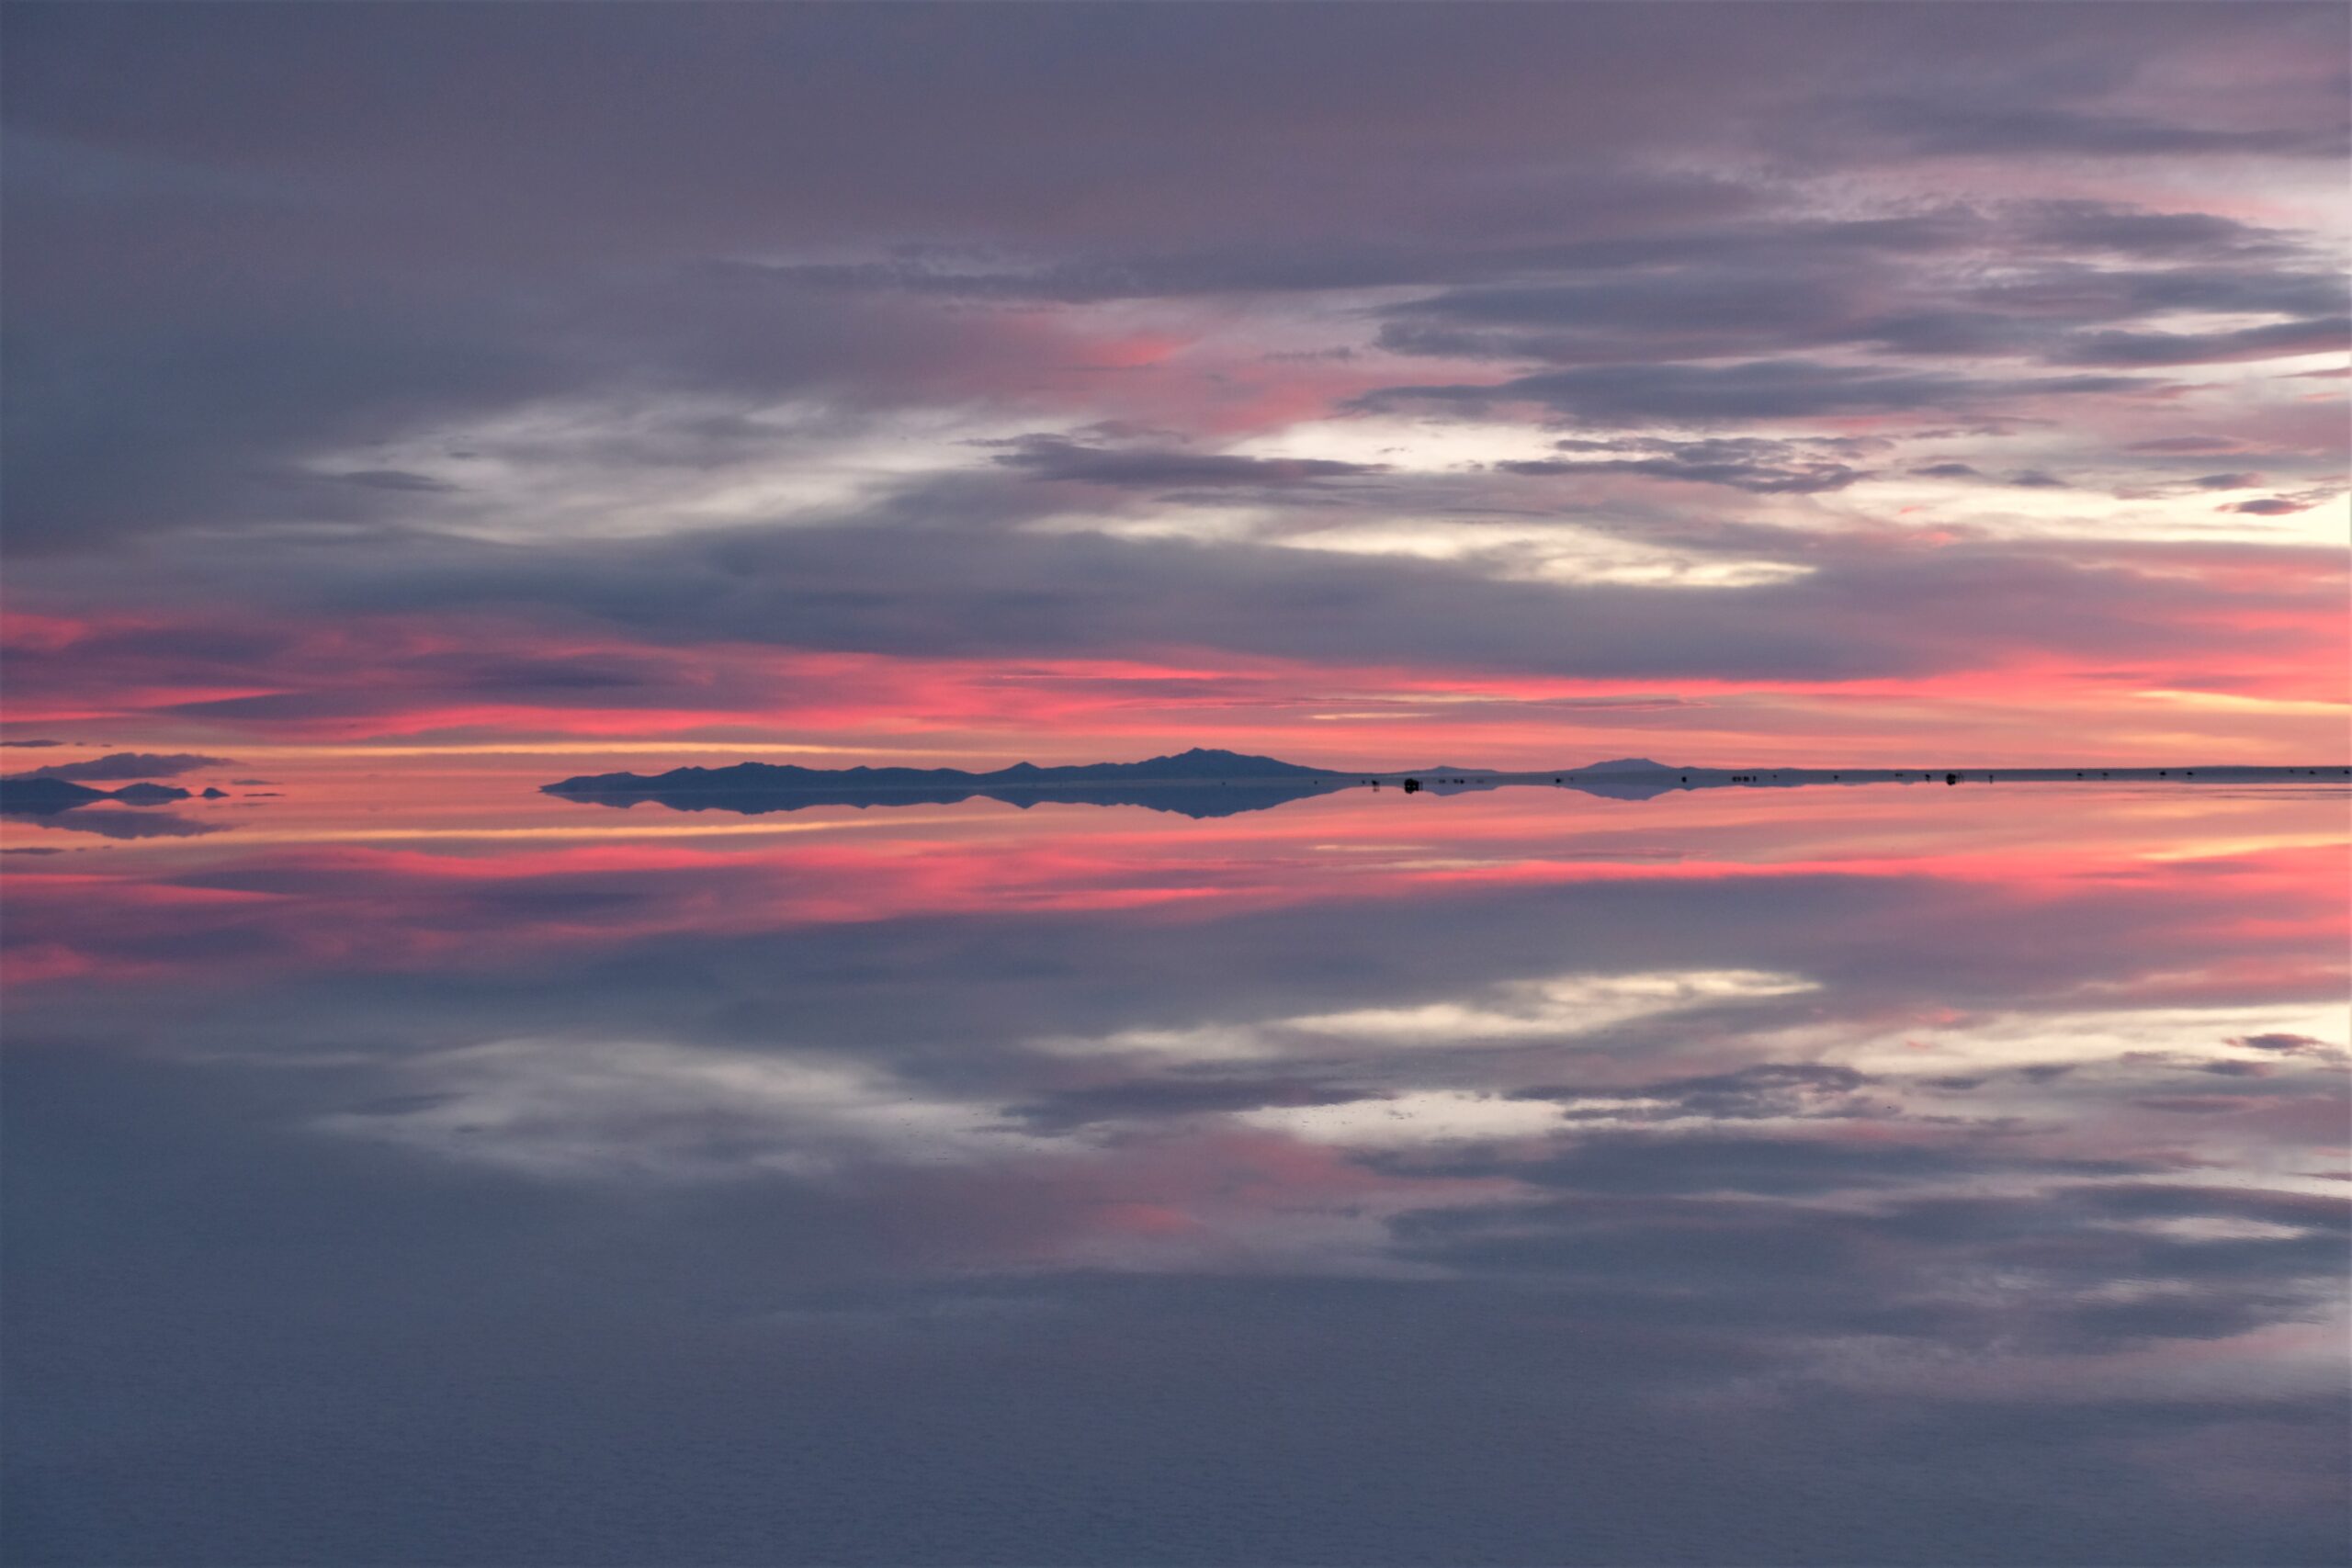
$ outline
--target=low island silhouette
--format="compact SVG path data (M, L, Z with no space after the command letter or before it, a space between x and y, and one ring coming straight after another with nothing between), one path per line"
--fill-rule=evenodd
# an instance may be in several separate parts
M1640 800L1690 790L1903 784L2154 783L2188 784L2304 783L2352 780L2352 768L2341 765L2139 767L1710 768L1624 758L1550 770L1495 770L1441 765L1398 772L1317 768L1222 750L1197 748L1136 761L1041 766L1024 761L989 772L893 766L822 769L749 761L716 768L687 766L651 775L624 773L576 776L541 786L543 793L622 809L647 801L676 810L763 814L831 805L860 807L952 804L986 797L1025 808L1044 801L1142 807L1199 818L1230 816L1357 787L1442 795L1510 786L1559 787L1615 799Z
M155 806L191 798L190 790L150 782L133 783L109 792L52 776L19 775L0 777L0 811L22 816L48 816L109 800L130 806ZM208 795L217 796L220 792L208 790Z

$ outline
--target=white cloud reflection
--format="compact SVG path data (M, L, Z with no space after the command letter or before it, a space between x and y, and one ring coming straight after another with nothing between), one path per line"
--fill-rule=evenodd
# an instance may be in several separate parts
M1295 1016L1269 1021L1176 1029L1133 1029L1091 1038L1058 1037L1037 1041L1038 1047L1064 1055L1144 1053L1198 1062L1323 1056L1369 1049L1383 1052L1442 1049L1581 1036L1634 1021L1713 1004L1789 996L1815 988L1815 983L1800 976L1756 970L1645 971L1616 976L1572 975L1506 982L1483 988L1462 999Z
M641 1177L700 1179L773 1174L819 1178L853 1163L948 1164L1053 1146L1004 1122L989 1104L933 1097L882 1071L797 1055L759 1055L671 1042L578 1040L534 1037L502 1040L413 1057L401 1070L411 1094L322 1118L327 1130L391 1142L428 1154L551 1178Z

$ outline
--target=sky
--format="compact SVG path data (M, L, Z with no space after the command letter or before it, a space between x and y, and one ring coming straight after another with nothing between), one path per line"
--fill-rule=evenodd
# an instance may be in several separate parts
M162 752L295 755L306 748L804 747L866 761L1089 761L1216 744L1327 766L1544 766L1635 753L1680 763L2340 761L2347 716L2346 186L2352 19L2340 6L167 6L13 5L3 17L6 738Z

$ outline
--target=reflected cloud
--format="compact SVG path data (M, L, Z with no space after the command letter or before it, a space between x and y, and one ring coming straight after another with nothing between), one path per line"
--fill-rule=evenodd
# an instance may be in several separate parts
M1471 1002L1448 1002L1410 1009L1354 1010L1293 1020L1291 1025L1303 1032L1421 1045L1581 1034L1636 1019L1729 1000L1787 996L1814 988L1815 983L1800 976L1753 971L1700 972L1571 976L1509 983Z
M402 1061L394 1075L405 1092L320 1119L325 1130L391 1142L445 1157L483 1162L541 1177L749 1178L762 1174L822 1178L858 1162L955 1163L1046 1149L1051 1143L1006 1124L985 1105L923 1098L909 1085L852 1065L768 1054L751 1055L674 1043L514 1039L432 1053Z
M1663 1468L1679 1496L1697 1461L1758 1486L1834 1474L1958 1499L2030 1495L2052 1455L2087 1467L2100 1540L2166 1506L2165 1541L2203 1520L2199 1553L2254 1527L2238 1501L2180 1499L2172 1481L2190 1437L2267 1484L2286 1540L2335 1519L2347 1195L2341 792L2053 793L2038 814L1936 791L1702 793L1624 807L1526 790L1462 797L1397 838L1396 802L1359 792L1264 816L1202 820L1080 810L809 818L865 832L594 843L368 822L359 812L161 854L54 857L11 869L9 1144L68 1167L29 1331L48 1345L96 1321L119 1360L217 1406L250 1359L315 1353L339 1401L379 1364L413 1376L418 1326L512 1320L531 1332L465 1395L566 1453L567 1427L511 1405L514 1354L545 1356L534 1379L597 1390L668 1347L708 1347L679 1398L694 1428L741 1389L758 1454L819 1377L842 1380L823 1443L887 1429L886 1446L985 1468L1008 1439L940 1438L928 1392L899 1419L874 1414L898 1389L985 1389L988 1410L1066 1409L1107 1378L1122 1419L1181 1398L1220 1451L1255 1429L1272 1387L1342 1448L1377 1397L1381 1451L1436 1419L1490 1433L1498 1412L1532 1408L1531 1498L1557 1487L1553 1438ZM240 1329L207 1331L232 1365L160 1366L186 1302ZM1611 859L1664 816L1678 853Z
M1738 999L1790 996L1814 987L1801 976L1746 971L1609 975L1571 975L1539 980L1507 981L1483 987L1473 998L1385 1009L1362 1009L1238 1024L1177 1030L1128 1030L1091 1039L1046 1038L1036 1045L1057 1054L1146 1053L1196 1061L1248 1060L1473 1047L1583 1036L1633 1021Z

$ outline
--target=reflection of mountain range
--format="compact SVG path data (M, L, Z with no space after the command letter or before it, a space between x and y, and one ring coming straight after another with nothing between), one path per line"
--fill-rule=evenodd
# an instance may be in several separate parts
M36 816L30 818L44 829L90 834L119 840L191 838L226 831L225 824L198 820L169 811L96 810Z
M949 804L983 796L1024 807L1047 800L1099 805L1133 805L1199 818L1229 816L1356 786L1408 786L1416 794L1452 795L1510 785L1552 785L1627 801L1704 788L1940 783L1948 785L2059 782L2205 784L2346 781L2352 770L2340 766L2281 767L1955 769L1716 769L1671 766L1645 759L1620 759L1555 772L1510 772L1440 766L1406 773L1324 771L1229 751L1195 749L1136 762L1040 767L1025 762L987 773L898 767L832 770L751 762L714 769L685 767L650 776L625 773L575 777L543 786L543 792L622 808L648 800L676 809L764 814L829 805L874 806Z

